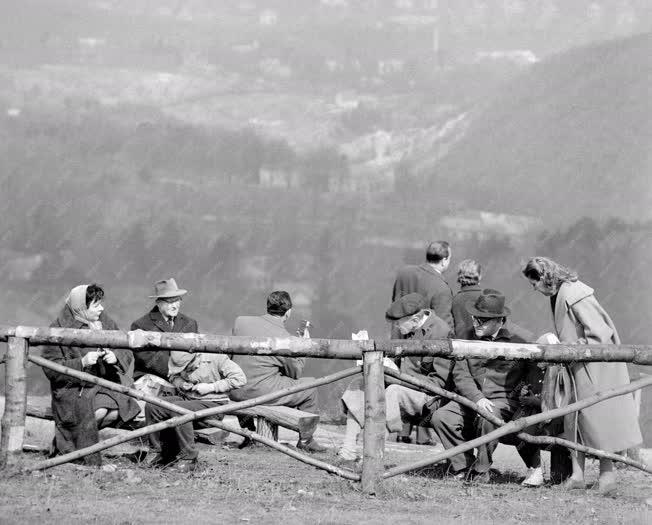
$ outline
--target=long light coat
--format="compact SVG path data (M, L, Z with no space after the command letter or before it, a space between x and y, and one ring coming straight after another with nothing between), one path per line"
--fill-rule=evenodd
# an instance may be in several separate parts
M612 320L595 298L593 289L581 282L564 282L560 287L553 312L555 328L561 343L575 343L583 337L590 344L620 344L620 339ZM621 451L639 445L642 440L634 399L631 393L606 400L580 411L577 422L579 438L585 445L611 452ZM572 364L570 369L574 379L577 399L583 399L602 391L629 383L630 381L626 364L618 362L588 362ZM572 425L565 424L565 438L575 440Z

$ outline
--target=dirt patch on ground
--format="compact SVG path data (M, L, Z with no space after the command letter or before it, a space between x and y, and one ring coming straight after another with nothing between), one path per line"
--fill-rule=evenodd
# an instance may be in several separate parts
M600 523L652 523L652 479L638 470L619 469L620 490L612 497L603 497L594 489L568 492L552 485L530 490L519 486L525 472L510 447L499 447L503 452L496 465L502 471L492 483L464 483L442 476L441 468L387 480L382 494L372 497L361 494L358 483L345 481L263 447L239 450L232 445L202 446L198 470L188 476L165 470L143 468L125 458L105 458L105 464L116 466L102 469L66 465L0 481L0 523L111 523L120 524L153 523L281 523L288 525L301 523L342 524L389 523ZM421 458L431 448L390 444L387 453L387 467ZM339 464L334 449L317 457ZM26 454L27 464L43 458L38 454ZM596 481L597 467L592 464L588 481Z

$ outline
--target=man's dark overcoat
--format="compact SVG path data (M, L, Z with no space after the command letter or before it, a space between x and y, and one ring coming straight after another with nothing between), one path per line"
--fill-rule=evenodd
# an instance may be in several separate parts
M414 293L419 293L426 297L427 301L427 307L433 310L437 316L446 322L452 330L454 327L451 309L453 296L452 291L444 277L427 263L416 266L414 265L409 265L400 269L397 275L392 294L392 302L407 294Z
M198 333L198 323L193 319L180 313L176 316L173 327L171 327L155 305L152 310L131 324L131 330L135 330L140 329L145 331L183 333ZM137 379L146 374L152 374L158 376L167 380L169 371L168 364L170 351L164 350L159 350L155 351L142 349L133 349L135 361L134 379Z

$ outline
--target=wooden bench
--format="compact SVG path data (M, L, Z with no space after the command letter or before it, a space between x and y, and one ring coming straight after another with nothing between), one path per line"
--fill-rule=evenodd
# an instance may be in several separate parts
M279 426L295 431L301 436L312 435L319 422L319 415L284 406L259 405L251 408L235 410L229 414L240 416L256 417L256 430L258 434L278 441L278 430ZM195 434L198 440L211 444L216 444L223 441L226 436L226 431L213 427L195 430ZM50 406L37 405L28 402L26 415L41 419L54 420Z

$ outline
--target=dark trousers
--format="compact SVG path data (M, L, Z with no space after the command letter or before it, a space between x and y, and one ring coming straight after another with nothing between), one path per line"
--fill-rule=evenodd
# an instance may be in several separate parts
M209 426L200 420L149 434L149 443L153 451L161 453L167 462L177 459L197 459L198 453L194 444L194 428L204 428ZM225 403L212 400L187 400L177 396L168 396L165 400L181 407L194 411L220 406ZM145 409L146 424L151 425L179 415L171 410L147 403ZM213 419L222 419L222 416L214 416Z
M450 402L435 412L431 419L431 423L446 450L452 448L469 440L486 434L498 428L497 426L478 415L473 411L454 402ZM477 459L471 450L455 456L450 460L453 471L457 471L472 467L475 471L480 473L488 471L492 464L493 460L492 456L498 444L498 440L480 446L477 450ZM515 445L520 455L528 467L540 467L540 452L538 447L523 442L513 435L503 437L500 441L506 444ZM505 399L491 399L494 404L494 414L506 422L511 420L517 406Z

